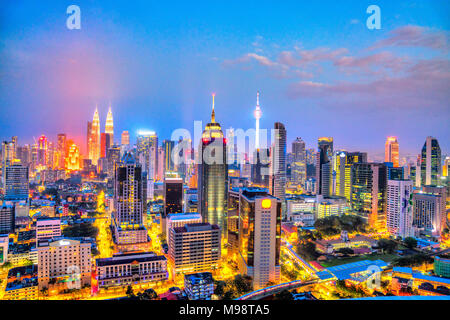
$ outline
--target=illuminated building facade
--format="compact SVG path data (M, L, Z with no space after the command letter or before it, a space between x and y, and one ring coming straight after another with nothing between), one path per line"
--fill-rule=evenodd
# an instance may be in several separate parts
M65 167L65 162L67 147L67 138L66 134L58 134L57 137L57 151L59 155L59 159L58 166L59 169L64 169Z
M166 220L166 235L168 235L171 228L184 227L184 225L189 224L193 224L202 223L202 218L200 214L194 212L192 213L185 213L171 214L167 215Z
M239 247L239 210L240 192L241 188L231 188L228 192L228 204L227 208L228 212L227 219L227 241L228 253L232 255L233 254L238 253Z
M106 158L108 149L109 149L112 143L111 142L111 135L106 133L101 133L101 140L100 138L101 143L100 158Z
M293 158L292 168L291 181L295 184L302 186L306 185L305 184L306 178L306 155L305 142L298 136L292 144L292 151L294 159Z
M129 145L130 143L130 139L129 132L127 131L123 131L121 135L121 145Z
M114 183L114 200L115 209L113 213L113 219L114 241L119 251L137 251L145 249L149 244L147 233L143 223L144 207L144 195L142 166L136 161L132 154L127 152L123 157L120 162L116 164Z
M263 189L248 189L244 188L241 193L240 197L239 220L239 251L238 264L240 273L247 274L253 278L253 289L256 290L267 286L269 282L279 283L280 279L280 256L281 234L281 201L270 195Z
M136 151L139 161L142 165L143 171L147 173L147 179L153 182L157 180L158 156L158 137L154 131L139 131L137 138L137 147Z
M319 219L331 216L339 216L344 215L349 213L350 209L346 199L343 197L334 196L332 197L327 197L325 200L322 196L318 196L317 202L316 207L317 205L316 213L317 211L316 217Z
M387 229L389 233L395 237L399 237L404 238L414 236L413 223L413 207L412 196L413 182L410 180L388 180L387 191Z
M28 202L29 196L29 170L28 166L25 166L20 163L16 162L4 168L5 172L5 195L4 199L8 201L23 201Z
M354 163L367 163L367 153L356 152L336 151L333 157L333 171L335 174L333 191L336 196L344 197L350 202L351 184L351 168Z
M271 176L269 180L269 186L270 194L279 199L280 199L283 206L283 213L285 212L286 184L286 135L287 135L285 127L282 123L276 122L274 126L274 141L271 150L271 163L270 170Z
M66 170L71 171L77 171L81 169L80 160L80 154L78 146L76 144L72 144L69 148L67 156L65 162L66 160L66 167L65 165Z
M120 161L120 157L121 151L119 146L111 146L107 151L107 156L106 154L107 162L107 169L106 173L108 174L108 177L113 177L114 173L115 164L119 162Z
M227 203L228 177L227 154L227 142L223 134L220 124L215 121L214 98L213 94L213 107L212 111L211 122L207 124L202 136L198 152L201 160L198 165L198 204L199 212L202 216L203 221L219 226L221 231L225 233L226 227Z
M5 289L5 293L3 297L4 300L38 300L38 266L34 264L33 265L16 267L9 270Z
M212 273L208 272L204 272L202 273L198 273L186 275L184 277L184 288L189 299L190 300L211 300L211 297L214 293L214 281L212 275Z
M394 167L399 167L399 145L397 139L397 137L390 136L389 138L388 136L385 145L385 162L392 162Z
M316 158L316 194L326 196L324 197L331 195L332 189L331 177L332 173L332 163L331 163L333 152L333 138L329 137L322 137L318 139L318 152Z
M110 146L114 144L114 132L113 117L111 109L111 107L110 106L107 115L105 126L105 135L106 133L109 137Z
M355 214L363 218L369 226L377 230L382 230L386 228L386 206L387 172L386 166L384 164L376 163L356 163L352 165L351 176L352 185L350 198L352 211Z
M168 279L167 264L167 260L165 256L159 256L153 253L144 252L146 253L134 253L115 255L113 257L97 259L96 262L98 282L98 288L104 288L122 286L160 281L164 281Z
M169 229L168 241L169 251L168 256L174 275L181 273L188 273L211 270L213 268L217 267L221 256L221 231L219 226L206 223L199 223L195 224L187 224L183 227L177 227Z
M421 185L434 185L436 186L440 184L441 166L441 150L437 139L429 136L426 141L422 149L421 156L421 163L420 167L421 179Z
M0 209L0 235L5 234L14 233L15 229L15 210L14 206L10 205L3 205Z
M90 124L89 145L89 158L95 166L96 165L97 165L98 160L100 157L101 149L100 142L101 144L100 125L100 121L97 107L94 114L93 120ZM88 125L88 131L89 129L89 123Z
M79 288L83 287L91 284L91 243L67 239L50 242L43 242L37 247L38 257L38 272L39 290L45 288L50 289L49 285L56 286L59 290L70 289L68 286L74 279L74 273L79 274Z
M173 177L165 177L164 182L164 212L165 216L172 213L181 213L183 210L183 181L181 178Z
M164 156L164 172L170 171L174 171L175 169L174 162L172 157L172 153L175 145L175 142L170 140L164 140L163 142Z
M440 195L424 193L414 193L413 197L414 205L413 225L417 228L423 230L423 233L435 236L440 234L442 218L441 215L443 211L442 208L442 203Z
M41 135L38 139L37 159L37 164L40 166L47 166L48 162L48 140L46 136L45 135Z
M36 222L36 241L37 245L40 241L45 240L52 240L53 238L61 236L61 220L58 218L50 218L44 217L42 218L38 218Z

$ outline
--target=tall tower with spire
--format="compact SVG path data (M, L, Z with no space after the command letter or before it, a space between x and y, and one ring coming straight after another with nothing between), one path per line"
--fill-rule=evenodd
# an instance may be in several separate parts
M258 90L257 95L257 100L256 107L254 113L254 114L256 121L255 141L255 148L257 151L260 147L259 143L260 137L260 125L259 121L262 116L262 112L260 108L259 101L259 96L260 94Z
M211 122L207 124L203 132L199 147L200 161L198 165L198 208L204 222L218 225L221 229L223 234L226 234L227 227L227 191L228 175L227 152L227 143L220 125L215 118L215 94L212 95L213 100L212 107Z
M89 159L91 159L93 164L97 165L98 160L100 157L100 121L99 116L98 109L96 106L96 108L91 126L91 134L89 155Z
M114 131L113 121L113 117L111 109L111 107L110 105L108 112L106 120L105 129L105 133L109 135L110 137L110 144L113 145Z

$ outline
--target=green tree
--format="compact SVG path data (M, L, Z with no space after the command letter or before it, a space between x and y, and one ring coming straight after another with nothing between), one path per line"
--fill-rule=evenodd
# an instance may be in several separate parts
M417 240L415 238L411 237L406 237L403 241L406 247L410 249L412 249L416 247L417 247Z
M381 249L384 254L385 252L391 254L397 249L398 245L395 241L387 239L382 239L378 240L378 247Z
M296 249L297 253L305 259L311 261L312 261L316 259L321 255L316 251L316 247L315 243L311 242L308 242L304 243L300 243L297 247Z

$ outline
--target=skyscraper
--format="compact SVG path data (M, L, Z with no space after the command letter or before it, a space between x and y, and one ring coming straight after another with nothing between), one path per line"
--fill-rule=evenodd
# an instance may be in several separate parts
M105 132L108 136L109 134L109 139L110 145L113 145L114 143L114 132L113 117L111 109L111 107L110 106L107 115L105 127Z
M37 164L41 166L46 166L48 163L48 140L46 136L45 135L41 135L38 140L37 159Z
M156 179L158 164L158 138L157 133L153 131L142 130L138 132L137 139L137 146L136 151L139 161L142 165L143 171L147 173L147 179L155 181Z
M183 210L182 201L183 203L183 179L176 177L164 177L164 212L165 216L172 213L181 213Z
M306 179L306 154L305 143L300 137L296 137L298 138L292 143L292 151L294 159L292 165L292 183L299 185L304 186Z
M175 170L174 163L172 156L172 153L175 145L175 141L169 140L164 140L163 142L164 156L165 154L164 161L164 172L170 171L174 171Z
M127 131L123 131L121 135L121 145L129 145L130 143L130 139L129 132Z
M333 138L329 137L322 137L318 139L318 151L316 159L316 195L322 195L326 197L331 195L332 189L331 179L332 171L332 165L331 161L333 153Z
M286 174L286 130L284 125L280 122L276 122L274 126L274 136L273 143L271 151L271 177L269 183L269 187L271 195L281 200L282 206L286 205L285 204ZM283 214L285 211L283 207Z
M226 226L227 206L228 177L227 154L227 142L223 134L220 124L216 122L215 118L214 93L213 98L211 122L207 124L203 132L199 147L198 178L198 202L199 212L202 216L203 222L207 222L214 225L218 225L224 234L227 230Z
M5 168L5 200L18 201L28 201L29 195L29 168L19 163L13 163L13 164Z
M4 205L0 207L0 234L5 234L14 233L15 229L15 207L11 205Z
M67 147L67 143L66 145L67 138L66 134L58 134L57 137L57 152L58 152L60 157L59 160L58 166L60 169L64 169L65 167L65 162Z
M440 236L442 225L442 218L441 214L446 211L442 207L442 203L441 196L437 194L425 193L414 193L413 198L414 204L413 225L417 228L423 233L427 235Z
M422 149L421 156L421 171L420 169L421 177L421 185L439 185L439 181L441 173L441 150L438 142L436 138L429 136L426 140Z
M117 246L119 251L134 251L145 250L148 246L148 240L147 231L143 225L145 208L144 207L143 181L142 168L141 164L137 163L132 154L127 152L123 157L120 162L116 164L114 184L114 201L115 209L113 216L114 241Z
M100 125L100 121L98 111L98 109L96 108L91 126L90 137L89 141L90 141L89 157L94 165L97 165L98 160L100 157L101 149L100 142L101 144Z
M389 233L395 237L402 237L402 238L414 236L413 225L413 214L412 195L413 182L410 180L388 180L387 191L387 229Z
M81 162L79 149L77 145L73 143L69 146L69 150L67 156L65 160L65 166L66 170L72 171L76 171L81 169Z
M239 247L238 264L240 273L247 274L253 278L253 289L256 290L267 286L269 282L279 283L280 279L280 256L281 234L281 201L272 196L268 195L264 189L244 189L240 196L239 221Z
M255 163L251 167L252 171L251 172L251 180L254 185L265 187L269 187L270 169L270 149L266 148L261 148L255 150L253 158Z
M385 162L392 162L394 167L399 167L399 145L397 139L397 137L392 136L388 137L385 144Z
M386 228L386 199L387 177L387 169L385 164L377 163L354 163L351 169L351 178L352 184L350 201L353 213L363 218L370 227L378 230L382 230Z

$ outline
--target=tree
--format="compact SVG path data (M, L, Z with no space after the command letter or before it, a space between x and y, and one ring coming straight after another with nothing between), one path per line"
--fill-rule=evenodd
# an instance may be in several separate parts
M410 249L412 249L416 247L417 247L417 240L415 238L411 237L406 237L403 241L406 247Z
M292 293L287 290L283 290L283 291L274 295L274 300L293 300L293 296Z
M235 286L238 293L242 295L252 290L252 278L248 276L244 275L236 275L234 281L234 286Z
M379 248L384 252L382 253L386 252L390 254L391 254L397 249L398 245L395 241L387 239L381 239L379 240L378 241L378 248Z
M134 297L134 293L133 289L131 285L128 285L126 292L126 295L130 298Z
M347 254L354 254L354 250L350 248L341 248L335 252L338 252L336 253Z
M215 284L214 294L218 296L222 296L224 294L224 290L226 285L226 282L224 281L215 281L214 280Z
M320 254L317 253L315 243L311 242L305 242L307 243L302 243L297 246L297 253L305 259L311 261L315 260Z

